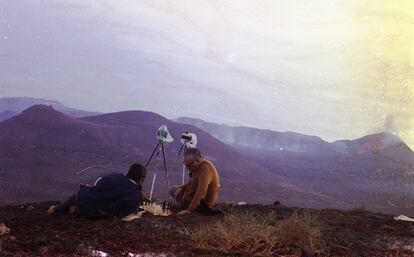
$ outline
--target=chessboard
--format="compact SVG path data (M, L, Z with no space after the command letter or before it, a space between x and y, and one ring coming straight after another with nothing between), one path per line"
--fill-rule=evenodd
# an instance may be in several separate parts
M173 215L174 214L172 208L173 210L171 203L163 201L165 202L161 203L157 203L147 202L143 202L143 203L139 208L155 216L164 216L164 217Z

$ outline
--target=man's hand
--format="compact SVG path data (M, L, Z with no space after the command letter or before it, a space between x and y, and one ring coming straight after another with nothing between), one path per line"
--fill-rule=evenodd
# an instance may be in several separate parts
M183 210L179 212L178 215L184 215L189 214L192 212L188 210Z
M176 191L174 197L176 197L174 198L178 200L182 198L183 193L183 189L182 188L178 188Z

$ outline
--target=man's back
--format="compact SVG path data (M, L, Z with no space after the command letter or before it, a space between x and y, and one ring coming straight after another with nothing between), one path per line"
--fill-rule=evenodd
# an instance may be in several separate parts
M220 181L218 173L216 169L212 163L207 160L203 160L197 170L192 172L190 182L186 185L185 192L185 197L184 201L187 208L191 210L196 208L200 201L203 200L210 208L214 206L217 200L220 188Z
M122 174L112 174L99 179L94 187L83 187L78 193L77 200L77 204L83 214L89 216L109 216L116 215L122 218L135 211L137 207L143 198L141 188L142 187Z

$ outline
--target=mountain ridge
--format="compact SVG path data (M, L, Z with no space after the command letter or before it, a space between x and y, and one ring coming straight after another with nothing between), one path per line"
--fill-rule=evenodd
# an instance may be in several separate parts
M387 133L380 133L369 135L353 140L339 140L331 143L311 140L307 137L302 137L295 134L291 141L285 138L286 134L251 128L243 129L195 120L183 118L177 120L193 124L223 141L231 145L240 152L259 163L275 174L284 178L296 186L305 190L315 191L335 198L342 199L352 205L358 204L384 211L389 208L402 210L406 208L410 209L414 207L409 203L414 201L412 193L412 183L414 183L414 155L411 149L400 139L394 135ZM249 140L253 142L260 142L263 144L248 144ZM240 144L243 139L246 143Z
M34 105L46 105L54 107L54 109L73 117L82 117L100 114L97 112L86 111L68 107L57 101L53 100L49 100L41 98L25 97L4 97L0 99L0 113L5 112L14 113L16 115ZM6 119L0 115L0 122Z
M240 143L234 142L237 140L230 140L223 134L219 135L217 131L225 129L230 131L226 133L231 133L237 130L251 131L255 131L275 137L281 137L281 143L274 147L259 146L252 144L249 146L270 150L291 150L295 152L294 148L284 147L283 142L286 137L290 137L291 142L302 140L306 144L315 144L319 146L331 148L329 149L323 149L329 152L322 152L330 154L332 150L341 152L340 148L350 144L356 143L365 146L366 150L374 152L389 147L400 145L406 148L409 152L413 153L410 147L400 138L392 133L384 132L380 132L363 136L355 139L348 139L336 140L332 142L328 142L317 136L303 134L290 131L283 132L266 129L261 129L252 127L238 126L233 127L226 124L221 124L212 122L208 122L198 118L181 117L174 120L186 124L190 124L200 128L226 143L233 145L237 145ZM269 139L265 140L265 142L270 144ZM249 133L254 136L252 132Z
M302 144L300 151L291 151L278 148L260 149L255 146L249 148L248 142L242 146L227 144L200 128L170 120L156 113L143 111L126 111L78 118L65 115L49 106L36 105L27 109L17 116L0 123L0 201L35 201L52 200L66 196L76 190L78 183L92 183L96 177L111 171L124 171L114 166L126 168L132 162L145 162L156 145L155 132L160 125L167 125L176 141L166 146L169 168L176 157L181 146L180 134L188 131L198 134L199 145L206 157L216 164L221 175L223 188L221 201L246 201L256 203L267 203L279 200L290 206L322 208L348 208L364 206L383 212L414 212L414 207L408 204L414 200L410 192L414 176L409 166L398 158L411 158L412 154L398 144L393 144L384 150L378 152L366 151L361 154L342 154L334 153L328 148L329 144L319 144L317 137L306 138L304 145L297 133L292 135L297 139L292 144ZM156 187L161 196L165 197L165 179L160 165L160 174ZM181 181L181 168L179 163L172 171L171 179L173 183ZM261 142L271 142L268 138L260 139L252 127L244 138L257 140ZM96 165L107 168L92 169L78 176L77 171ZM369 137L359 141L362 145L372 141ZM373 135L374 141L385 135ZM150 168L153 172L155 168L155 159ZM398 142L392 136L390 142ZM283 143L290 143L287 137ZM316 154L311 151L322 150Z

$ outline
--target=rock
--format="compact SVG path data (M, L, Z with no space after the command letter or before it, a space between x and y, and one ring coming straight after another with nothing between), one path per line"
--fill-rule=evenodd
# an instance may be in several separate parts
M394 220L401 221L405 221L414 222L414 219L404 215L399 215L398 217L394 217Z
M27 206L26 209L26 211L31 211L35 210L35 207L31 206Z
M3 235L9 234L10 230L4 223L0 223L0 236L5 236Z

